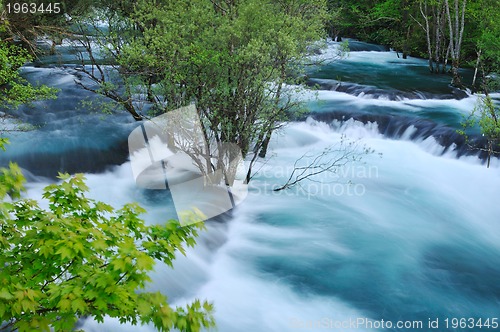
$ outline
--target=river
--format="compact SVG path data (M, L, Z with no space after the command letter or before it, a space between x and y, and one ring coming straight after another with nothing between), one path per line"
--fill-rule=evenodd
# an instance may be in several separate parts
M316 91L308 90L298 98L306 98L310 112L272 136L268 161L259 165L260 171L250 184L248 198L222 221L209 222L196 247L175 262L174 271L159 263L148 289L164 291L175 306L197 298L213 301L218 330L222 332L247 331L476 331L480 329L454 328L455 318L500 319L500 194L500 161L494 158L489 169L484 166L484 157L467 150L461 137L455 132L463 118L474 108L478 97L451 89L449 76L428 74L425 59L400 59L396 53L375 45L351 41L351 52L343 59L323 63L308 70L309 84L319 87ZM127 136L137 125L126 113L107 115L92 111L82 102L96 97L77 86L73 80L81 78L73 65L46 57L45 62L23 68L25 77L61 89L58 100L39 102L13 112L20 120L36 126L36 130L11 135L11 144L0 160L15 160L27 172L29 197L40 198L42 189L60 171L87 173L90 196L117 205L136 200L147 209L146 222L155 224L176 216L167 191L141 189L135 186L127 153ZM362 161L343 168L336 174L323 174L317 179L326 183L304 182L302 186L274 193L271 189L285 181L295 160L308 153L318 153L331 146L338 146L342 140L368 147L376 152L362 155ZM152 327L118 326L118 320L107 319L103 325L90 320L81 323L86 331L155 331ZM333 55L339 45L331 41L322 56ZM464 78L470 78L470 72L464 71Z

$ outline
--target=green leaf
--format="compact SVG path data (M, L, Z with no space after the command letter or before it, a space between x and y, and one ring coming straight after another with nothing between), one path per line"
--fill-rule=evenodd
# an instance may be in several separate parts
M145 254L141 254L137 257L137 261L136 266L139 270L152 270L152 269L154 265L154 259Z
M59 301L58 306L63 312L66 312L70 310L71 308L71 301L69 299L65 298L64 298Z
M0 299L9 300L15 299L14 298L14 297L8 290L3 288L4 289L0 289Z
M71 304L71 309L75 312L79 311L81 313L87 312L86 311L87 306L84 300L80 298L77 299L73 300Z
M62 246L64 247L60 247L56 252L56 254L60 255L62 259L69 258L73 257L72 256L72 252L68 247Z

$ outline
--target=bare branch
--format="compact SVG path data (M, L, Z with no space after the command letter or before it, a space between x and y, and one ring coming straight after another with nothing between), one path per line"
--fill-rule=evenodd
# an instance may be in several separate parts
M363 154L373 153L375 151L364 146L360 152L359 146L359 142L350 142L346 144L344 136L340 142L340 143L329 146L320 153L316 155L311 155L307 152L294 162L294 168L287 180L285 184L273 190L275 191L279 191L290 188L306 180L314 182L328 183L328 182L316 180L315 177L324 173L335 173L342 167L350 163L360 161ZM300 162L309 158L314 158L308 165L303 166L299 166Z

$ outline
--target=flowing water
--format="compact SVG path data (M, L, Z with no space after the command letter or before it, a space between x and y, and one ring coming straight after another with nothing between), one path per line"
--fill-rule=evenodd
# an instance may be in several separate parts
M196 247L177 260L173 271L160 264L152 275L153 281L148 289L165 291L173 304L181 305L195 298L207 299L215 303L218 331L482 331L486 328L457 328L455 318L489 319L500 318L500 204L500 161L493 158L490 170L484 166L484 157L467 150L461 137L455 133L463 116L467 115L477 102L477 98L451 89L449 77L427 74L425 60L412 58L405 60L379 46L350 41L352 50L346 58L330 63L326 62L308 72L309 84L318 90L305 93L311 113L289 124L272 138L269 161L260 165L260 172L251 183L248 198L228 216L218 221L209 222ZM14 113L23 121L38 126L35 131L15 134L7 153L1 154L2 161L15 160L30 174L29 195L40 199L42 187L59 171L86 172L92 197L117 205L136 200L148 210L147 223L158 223L175 216L169 194L164 191L146 191L135 186L126 152L126 138L135 125L125 114L105 115L90 112L79 100L92 97L74 84L74 79L80 79L73 64L24 68L27 78L61 88L58 101L38 102L31 108L22 108ZM323 174L315 180L278 193L271 189L285 182L296 160L305 154L318 153L331 146L339 147L340 142L373 148L375 153L363 155L362 161L347 165L334 174ZM88 319L81 324L86 331L154 331L152 327L118 326L117 320L109 319L102 325ZM324 56L335 53L337 45L331 42Z

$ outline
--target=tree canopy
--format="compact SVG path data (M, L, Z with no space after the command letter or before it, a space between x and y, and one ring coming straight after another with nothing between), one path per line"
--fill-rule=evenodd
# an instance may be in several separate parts
M81 317L91 317L102 323L105 316L116 317L123 323L139 324L151 323L159 330L169 330L174 327L182 331L199 331L203 327L214 326L211 303L196 301L184 307L171 308L163 294L141 291L150 280L148 274L153 268L157 259L171 265L177 253L185 254L184 245L193 246L199 229L204 227L202 223L181 227L177 221L171 219L164 225L146 226L139 216L145 211L136 204L128 204L117 210L107 204L90 199L85 196L87 190L82 173L71 177L66 174L61 174L62 183L49 185L45 188L43 196L48 202L49 209L41 208L36 200L20 199L24 178L20 170L14 163L8 168L1 168L0 173L0 306L0 330L10 329L22 331L70 331Z
M94 83L81 85L85 88L108 97L124 107L137 120L184 106L194 102L204 125L206 137L217 146L225 142L237 143L244 156L250 153L264 157L271 134L287 117L287 112L295 106L286 90L285 84L312 44L322 38L326 5L323 0L278 1L264 0L234 1L203 0L185 1L151 1L143 0L138 2L121 2L118 9L115 4L107 4L80 21L77 42L84 46L86 52L82 56L83 64L91 64L83 69ZM100 51L113 66L104 66L98 56L94 46L97 41ZM106 28L102 29L102 22L106 22ZM206 154L217 155L212 152Z
M172 308L163 294L144 291L149 279L148 273L153 269L157 259L171 266L178 253L185 254L185 246L194 246L198 230L203 229L203 224L194 219L190 226L181 227L178 221L170 220L162 225L147 226L139 215L146 212L136 204L128 204L119 209L86 197L87 188L82 173L71 177L67 174L60 174L61 183L47 186L43 192L44 204L31 199L22 198L25 179L19 167L13 162L8 167L0 168L0 330L13 331L71 331L80 318L91 317L101 323L106 316L118 318L121 323L142 324L150 323L158 329L166 331L175 328L181 331L197 331L214 325L212 304L196 300L184 307ZM3 107L14 106L44 98L55 98L55 90L45 86L33 86L20 75L19 68L32 58L29 52L8 39L0 41L0 101ZM5 32L10 23L3 15L0 27ZM8 139L1 137L0 148L5 149ZM45 209L39 205L49 205Z
M329 12L335 13L330 23L329 33L333 36L347 36L388 46L400 52L429 59L429 70L435 73L453 72L453 84L460 87L470 87L484 91L484 82L463 82L457 69L464 66L475 67L481 72L482 81L488 79L488 75L498 71L500 63L500 23L498 7L498 1L492 0L467 1L461 0L384 0L366 1L328 0Z

